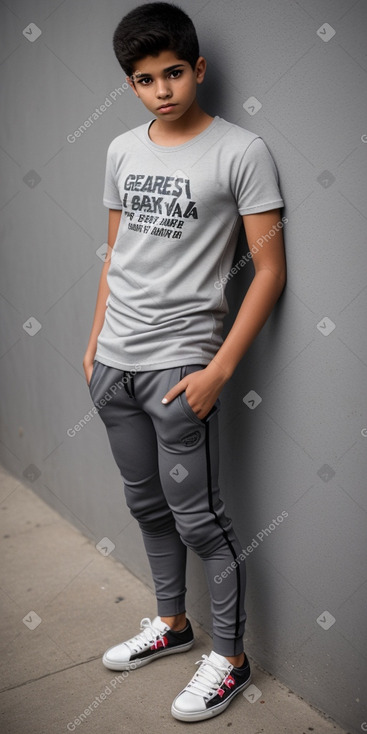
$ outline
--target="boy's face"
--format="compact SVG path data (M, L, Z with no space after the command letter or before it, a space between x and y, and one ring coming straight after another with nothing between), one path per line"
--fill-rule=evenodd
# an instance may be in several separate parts
M134 92L141 100L147 109L159 119L170 121L178 120L192 105L196 99L196 88L204 79L206 64L204 57L199 57L194 71L188 61L178 59L174 52L166 50L161 52L156 56L146 56L135 63L132 77L127 79Z

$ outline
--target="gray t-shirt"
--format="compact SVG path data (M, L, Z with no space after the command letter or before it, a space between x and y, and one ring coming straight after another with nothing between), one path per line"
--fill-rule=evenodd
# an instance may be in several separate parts
M190 364L208 364L221 346L223 317L229 311L222 283L231 268L242 215L264 211L285 206L278 185L278 173L273 159L264 141L256 134L216 116L204 131L187 142L174 147L159 146L150 140L148 132L151 121L115 138L108 147L103 202L109 209L123 209L107 277L109 291L104 323L98 338L95 358L104 364L123 370L155 370Z

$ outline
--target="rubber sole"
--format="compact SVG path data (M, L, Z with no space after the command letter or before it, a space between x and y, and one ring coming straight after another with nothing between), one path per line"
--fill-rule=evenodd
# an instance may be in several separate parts
M150 663L161 657L172 654L185 652L192 648L194 644L194 639L191 642L168 649L162 649L148 657L125 662L111 661L108 660L108 649L102 659L103 665L107 668L111 670L123 671L124 670L134 670Z
M229 705L236 695L247 688L250 684L252 680L252 676L250 675L249 679L226 699L226 701L204 711L196 712L183 712L175 708L175 702L177 699L185 689L178 695L172 704L171 709L171 713L174 718L181 721L190 722L195 722L212 718L223 712Z

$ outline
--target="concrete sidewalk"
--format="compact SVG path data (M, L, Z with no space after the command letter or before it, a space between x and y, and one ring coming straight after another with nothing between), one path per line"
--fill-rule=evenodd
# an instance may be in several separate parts
M137 633L143 616L155 617L155 600L152 592L111 556L104 557L89 540L36 496L27 486L0 468L1 490L1 623L1 713L0 726L2 734L60 734L70 731L114 734L137 731L141 734L162 734L189 730L198 734L231 730L232 734L282 734L342 734L343 730L306 703L261 669L252 660L253 686L238 696L222 715L204 722L185 724L172 718L170 708L173 698L186 684L196 670L195 662L211 650L211 639L192 619L197 643L188 653L170 656L130 673L115 673L104 668L100 659L106 648Z

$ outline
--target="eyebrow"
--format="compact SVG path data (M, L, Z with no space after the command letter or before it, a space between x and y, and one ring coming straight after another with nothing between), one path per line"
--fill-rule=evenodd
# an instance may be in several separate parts
M183 63L179 64L176 64L169 67L167 67L163 70L164 74L169 72L180 67L184 67ZM133 74L136 78L147 77L151 77L151 73L145 73L140 71Z

